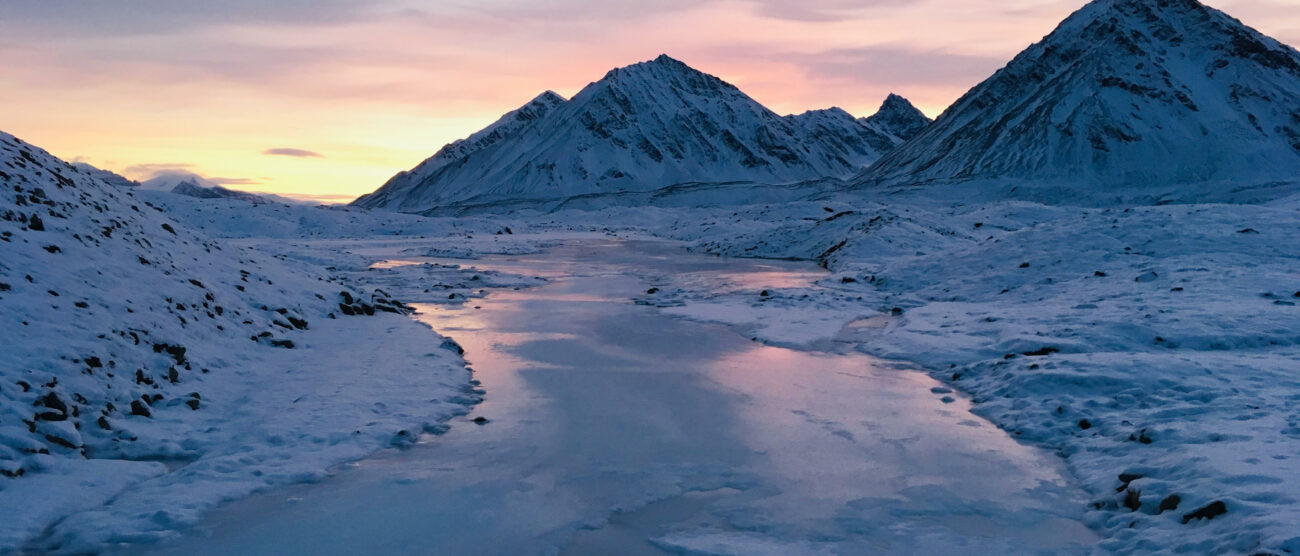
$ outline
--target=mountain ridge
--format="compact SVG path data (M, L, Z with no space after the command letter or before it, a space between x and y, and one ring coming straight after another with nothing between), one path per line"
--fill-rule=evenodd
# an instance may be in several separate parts
M905 130L890 130L883 121L872 125L839 110L780 117L734 86L664 54L652 60L614 69L564 102L542 95L546 106L534 117L502 130L502 122L514 122L510 114L468 139L453 143L414 169L398 174L377 191L353 201L355 206L418 212L449 205L625 192L645 192L680 183L749 181L768 183L791 183L828 177L846 178L855 175L886 151L902 143ZM458 145L475 145L454 158L440 154ZM493 141L476 141L475 137L494 137Z
M867 169L857 180L862 184L906 184L1006 178L1122 185L1190 182L1287 180L1300 175L1300 109L1300 53L1195 0L1096 0L1068 17L1054 31L962 97L917 136Z

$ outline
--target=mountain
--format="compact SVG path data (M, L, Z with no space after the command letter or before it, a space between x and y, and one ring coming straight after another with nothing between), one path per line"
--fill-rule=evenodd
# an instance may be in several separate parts
M1263 183L1300 177L1300 53L1195 0L1096 0L1069 17L1056 30L957 101L935 123L873 165L861 178L864 183L916 183L1006 178L1105 185L1166 184L1227 181Z
M898 139L900 143L909 140L917 135L931 124L932 120L926 116L906 99L896 94L890 94L875 115L859 120L864 124Z
M138 189L154 191L164 191L171 192L181 185L188 182L197 187L204 188L218 187L217 183L194 173L183 171L166 171L139 183Z
M101 169L90 164L82 162L77 162L72 165L84 173L88 173L105 182L118 187L135 187L141 184L111 171Z
M364 356L364 333L389 346L394 340L379 331L404 328L410 321L400 316L361 316L406 310L380 292L361 292L338 283L321 270L216 241L188 229L136 196L137 190L105 181L101 172L70 164L0 131L0 335L0 508L23 508L0 521L0 553L10 553L72 512L146 495L142 509L70 520L84 524L137 519L146 529L165 498L148 498L145 479L196 481L193 489L169 482L184 506L168 506L169 524L192 511L268 484L268 479L238 473L299 477L305 468L274 468L293 458L260 446L255 438L268 436L302 454L321 453L324 443L292 440L280 432L308 429L330 416L357 415L352 423L339 424L336 438L351 438L376 420L371 411L336 407L303 409L295 398L332 380L347 385L357 374L354 362L331 368L330 361L347 359L320 347L357 342L347 354ZM358 399L368 409L374 401L331 385L329 400ZM184 476L159 479L168 469L157 461L186 461ZM430 338L428 329L411 325L408 341ZM397 430L375 431L380 445ZM428 358L415 359L422 373L431 368ZM270 404L278 390L284 393L281 408ZM427 408L431 397L421 392L417 402ZM240 465L217 464L224 458L239 458ZM93 552L93 545L58 552ZM399 363L385 347L383 360ZM311 370L294 377L297 364ZM410 372L401 376L403 385L413 378ZM345 449L341 459L358 457Z
M178 171L163 173L140 183L138 189L149 191L162 191L202 199L234 199L252 202L263 202L269 200L261 195L232 190L224 187L213 181L189 172Z
M452 205L470 205L523 200L552 200L592 194L651 191L688 182L740 182L788 183L828 177L850 177L902 141L890 123L864 123L837 109L783 117L772 112L733 86L667 56L612 71L568 100L548 92L473 136L449 145L413 170L398 174L380 189L353 202L356 206L414 212Z
M260 195L231 190L218 185L207 187L202 186L193 180L186 180L176 185L171 191L173 193L203 199L234 199L253 202L265 201Z

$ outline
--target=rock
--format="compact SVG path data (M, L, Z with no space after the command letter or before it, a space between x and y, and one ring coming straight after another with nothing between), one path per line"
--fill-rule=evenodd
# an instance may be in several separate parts
M1140 491L1131 488L1128 489L1123 503L1125 507L1134 512L1141 508Z
M1053 347L1045 347L1040 349L1032 351L1024 352L1023 351L1023 355L1027 356L1036 357L1047 356L1055 353L1059 353L1060 349Z
M1226 514L1228 510L1226 504L1222 501L1215 501L1206 506L1184 515L1182 521L1185 524L1193 520L1205 519L1210 520L1218 516Z
M131 413L129 414L146 417L151 417L151 412L148 406L140 400L133 400L130 405Z
M1089 430L1092 426L1091 422L1087 419L1082 419L1078 421L1077 426L1082 430Z
M767 290L763 290L759 293L760 297L770 297L771 293Z
M45 229L43 222L38 215L32 214L28 221L28 229L35 231L44 231Z
M893 307L890 311L891 315L895 316L899 316L903 314L904 310L902 308L898 307Z
M463 355L465 351L455 340L448 338L441 343L441 348L446 350L453 351L459 355Z
M46 434L45 437L46 441L59 446L69 449L77 449L78 446L63 438L50 434Z
M478 425L484 425L490 422L487 418L480 416L473 419L472 422Z
M347 316L355 316L356 312L349 304L339 303L339 308L342 313Z
M652 295L657 294L660 290L660 289L656 287L652 287L646 291L647 296L648 295Z
M1030 264L1029 262L1025 262L1021 264L1020 263L1019 268L1024 269L1030 268Z
M852 283L856 283L857 279L850 277L844 277L841 279L841 283L846 284Z
M1177 509L1181 502L1181 497L1176 494L1171 494L1161 501L1158 507L1158 513L1163 513L1167 511L1172 511Z

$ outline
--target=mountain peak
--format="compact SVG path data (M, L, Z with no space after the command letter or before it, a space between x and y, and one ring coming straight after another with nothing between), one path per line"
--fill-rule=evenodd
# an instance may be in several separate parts
M358 206L420 212L458 207L495 208L517 202L551 202L568 198L643 193L678 184L737 182L790 183L814 179L850 177L903 141L896 135L877 130L841 110L831 109L795 116L781 117L721 79L697 70L665 54L654 59L611 70L599 81L590 84L566 101L545 94L533 103L556 102L544 115L519 125L519 114L506 116L501 123L454 144L409 172L400 173L377 191L354 201Z
M1295 50L1196 0L1096 0L1070 16L1053 32L954 103L941 117L912 141L878 161L868 172L870 182L912 182L1011 178L1099 185L1122 185L1292 180L1300 173L1300 58Z
M900 95L890 93L876 114L861 120L866 124L905 141L913 137L930 125L931 120L908 100Z

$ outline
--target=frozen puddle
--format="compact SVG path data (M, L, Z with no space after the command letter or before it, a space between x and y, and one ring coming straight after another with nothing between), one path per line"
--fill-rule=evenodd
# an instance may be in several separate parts
M525 291L499 291L459 308L422 307L421 319L461 342L487 393L487 401L441 436L349 466L324 483L281 489L228 505L190 536L162 551L175 554L292 553L335 554L675 554L1084 553L1097 539L1079 522L1084 506L1083 494L1069 487L1057 458L1024 446L970 413L968 403L922 373L894 368L865 356L808 353L756 344L723 326L689 321L629 302L655 277L718 281L720 288L816 278L820 270L800 263L717 259L650 243L585 242L534 255L489 258L474 265L553 278L547 286Z

